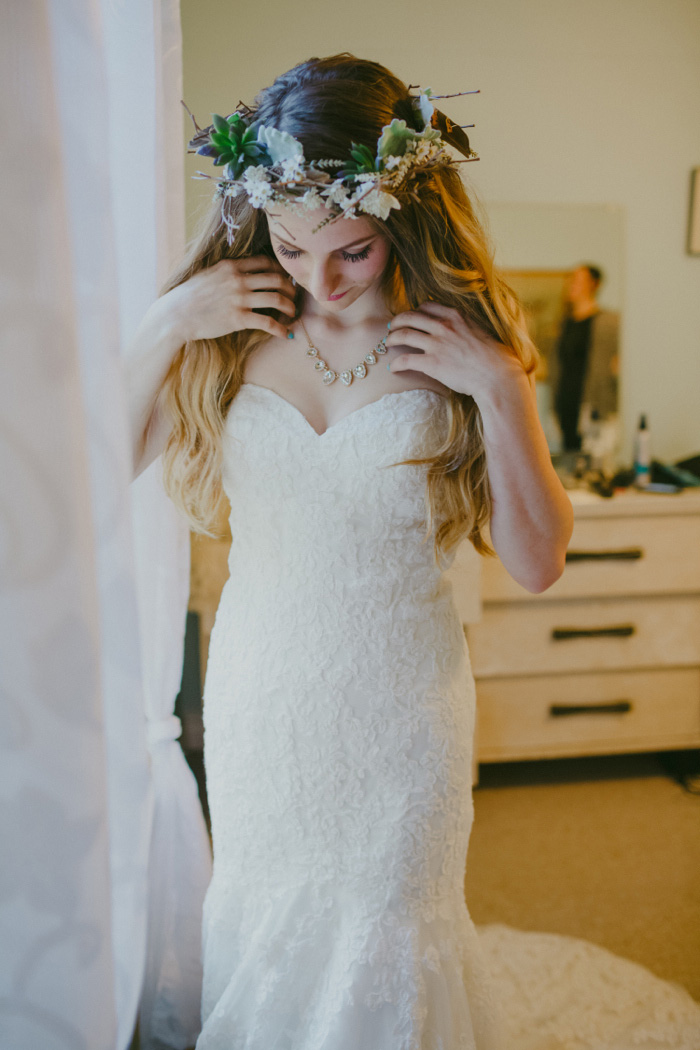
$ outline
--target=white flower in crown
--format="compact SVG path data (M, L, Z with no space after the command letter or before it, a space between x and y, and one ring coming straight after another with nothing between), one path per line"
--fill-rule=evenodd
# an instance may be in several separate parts
M337 179L326 189L322 191L327 200L328 204L335 204L344 206L348 203L348 199L350 195L348 189L344 184L342 180Z
M273 196L273 189L270 183L268 169L262 165L248 167L245 171L243 177L243 187L249 198L250 202L253 207L260 208Z
M297 160L300 165L305 163L302 144L289 134L264 125L259 125L257 129L257 142L265 147L274 165L281 165L286 161Z
M286 182L290 182L294 183L303 179L305 175L303 168L304 159L303 156L295 156L286 158L281 164L282 172L282 180Z
M233 182L225 186L222 191L222 195L226 197L235 197L241 192L243 188L240 184L241 183Z
M392 195L378 188L374 188L361 199L358 203L359 208L364 212L375 216L383 220L387 219L392 209L400 209L400 202Z
M382 190L379 181L381 177L379 173L364 173L355 177L356 187L353 194L346 201L343 206L343 215L346 217L359 218L358 211L373 215L385 220L392 209L400 209L400 202L392 195ZM374 186L368 185L374 183Z
M306 191L300 199L296 203L302 210L312 211L320 207L324 207L326 202L315 187Z
M412 103L415 111L422 117L425 129L430 126L433 113L435 108L431 100L432 91L430 87L420 90L418 96L415 96Z
M269 184L269 169L263 165L250 165L245 170L243 174L243 182L251 184L264 183ZM245 187L247 192L250 191Z

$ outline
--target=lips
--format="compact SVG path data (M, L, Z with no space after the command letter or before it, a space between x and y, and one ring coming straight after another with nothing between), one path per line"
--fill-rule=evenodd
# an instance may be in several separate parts
M345 294L347 294L347 290L346 292L340 294L334 295L332 295L328 297L328 301L335 301L340 299L344 297Z

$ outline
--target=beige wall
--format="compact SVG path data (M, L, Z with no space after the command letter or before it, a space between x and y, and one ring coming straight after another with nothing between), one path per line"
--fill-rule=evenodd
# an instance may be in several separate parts
M447 114L461 123L476 122L471 141L483 159L468 166L468 180L488 209L488 201L611 203L625 207L626 239L622 368L623 459L629 459L633 424L639 411L649 412L656 457L672 459L700 451L700 259L685 255L690 167L700 165L700 3L696 0L482 0L435 0L419 3L414 0L305 0L300 4L277 0L182 0L185 99L203 125L213 112L230 113L240 98L248 102L279 73L304 58L345 50L382 62L407 81L443 93L480 87L482 94L444 104ZM187 180L190 218L211 193L207 183ZM186 162L189 175L205 162L189 157Z

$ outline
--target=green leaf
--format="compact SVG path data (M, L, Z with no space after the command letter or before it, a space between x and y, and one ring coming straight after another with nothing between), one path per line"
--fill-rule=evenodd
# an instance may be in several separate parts
M376 171L376 164L374 156L367 146L352 142L351 145L351 158L355 161L355 165L349 165L347 170L355 169L357 173L370 173Z
M217 114L212 114L212 120L214 128L219 132L228 136L229 126L228 121L223 117Z

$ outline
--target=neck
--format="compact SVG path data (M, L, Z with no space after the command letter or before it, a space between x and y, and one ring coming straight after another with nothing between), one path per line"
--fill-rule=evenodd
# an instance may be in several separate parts
M584 319L589 316L598 311L599 308L597 302L593 299L586 299L572 303L571 311L573 318L579 320Z
M310 322L317 327L321 326L330 333L341 333L364 326L385 325L392 316L380 292L370 288L344 310L330 309L325 305L318 302L309 294L305 295L301 316L305 323Z

